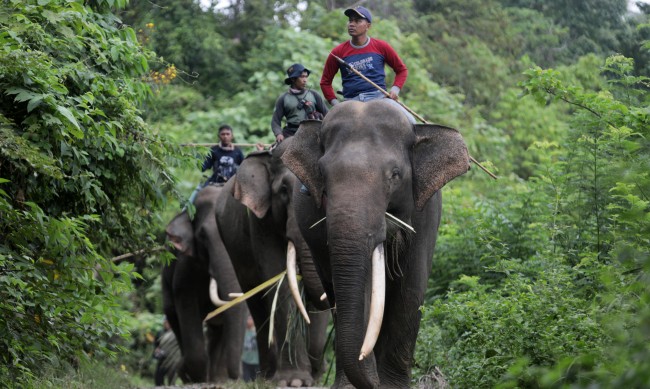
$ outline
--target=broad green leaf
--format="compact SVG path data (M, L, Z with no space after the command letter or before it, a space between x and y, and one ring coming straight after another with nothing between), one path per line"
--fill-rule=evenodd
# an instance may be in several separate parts
M21 102L25 101L30 100L39 94L23 88L17 87L11 87L13 88L8 88L6 91L7 94L15 94L16 96L14 100L17 101Z
M30 112L35 108L39 106L41 102L46 96L47 95L38 95L36 96L30 100L27 106L27 111Z
M73 131L72 133L78 138L82 138L83 134L79 125L70 110L65 107L61 106L57 106L57 111L61 113L78 131Z
M47 10L47 9L43 11L42 15L53 25L58 25L58 23L62 20L64 20L64 16L62 14L51 11L52 10ZM48 0L46 4L39 4L41 5L45 5L50 2Z

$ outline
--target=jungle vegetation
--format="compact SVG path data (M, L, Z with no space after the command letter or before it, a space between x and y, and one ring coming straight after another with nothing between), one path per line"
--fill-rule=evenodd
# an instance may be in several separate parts
M371 35L391 42L409 68L409 78L401 96L403 102L428 120L460 129L472 155L500 177L495 181L476 167L444 188L444 213L417 347L414 386L444 382L455 388L610 388L650 386L650 102L650 5L640 2L633 14L625 0L360 0L375 15ZM0 382L63 388L61 371L84 371L89 361L103 361L123 378L152 376L151 341L161 322L160 265L171 258L160 250L164 225L179 210L200 178L199 163L205 149L184 147L183 143L216 143L218 126L226 122L234 128L237 143L271 143L270 120L275 100L284 89L285 68L298 61L313 71L309 82L315 90L329 49L348 38L342 11L351 3L338 0L129 1L125 0L0 0Z

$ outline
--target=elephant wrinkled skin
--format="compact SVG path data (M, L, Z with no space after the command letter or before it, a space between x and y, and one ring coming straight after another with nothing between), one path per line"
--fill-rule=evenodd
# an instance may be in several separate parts
M384 101L378 100L365 103L350 101L335 105L322 122L308 121L303 123L282 158L285 163L309 189L309 196L294 189L294 208L304 238L309 246L332 306L335 304L336 352L337 372L334 387L379 388L408 388L415 344L421 316L419 309L423 302L442 210L441 186L469 169L469 156L461 135L455 130L437 125L412 125L398 109ZM381 327L376 343L364 341L371 302L371 273L385 269L385 304L376 303L381 316L373 324ZM372 267L371 258L381 258L381 247L385 253L385 265ZM413 231L394 219L411 226ZM362 345L369 349L362 354Z
M246 300L257 330L260 368L264 377L273 379L281 385L311 385L322 372L324 366L322 357L326 336L326 327L329 319L328 302L319 300L323 290L309 251L301 235L295 219L292 204L293 189L301 186L295 176L282 163L280 157L283 151L291 142L291 138L281 143L273 152L263 151L250 153L240 166L236 175L226 183L217 201L216 218L220 234L231 259L240 284L244 292L252 289L285 270L288 244L292 242L296 249L311 321L306 339L299 336L285 344L290 315L295 308L287 287L287 281L281 284L274 324L274 339L269 347L269 326L275 289L269 294L260 293Z

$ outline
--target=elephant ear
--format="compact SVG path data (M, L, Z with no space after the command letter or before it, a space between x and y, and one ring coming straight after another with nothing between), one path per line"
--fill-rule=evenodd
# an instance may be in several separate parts
M317 207L321 208L321 202L324 189L324 180L317 163L323 154L320 142L320 132L322 121L308 120L302 122L299 128L281 158L286 167L295 174L298 178L309 190L311 195L315 202Z
M167 226L165 230L168 240L173 246L177 250L182 254L192 256L194 251L193 228L188 212L184 211L176 215Z
M469 154L465 143L460 133L455 129L443 126L430 124L414 125L416 137L413 156L414 192L416 209L421 210L424 206L427 200L447 183L456 177L465 173L469 170Z
M238 169L236 175L232 177L235 180L232 187L232 193L235 199L239 201L253 212L255 216L261 219L265 216L271 204L270 172L268 167L271 157L270 152L252 154L246 157Z

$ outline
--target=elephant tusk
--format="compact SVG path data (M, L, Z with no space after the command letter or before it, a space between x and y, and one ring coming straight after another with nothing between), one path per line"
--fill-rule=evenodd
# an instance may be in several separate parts
M370 307L368 325L363 343L361 349L359 360L361 361L371 353L377 341L382 324L385 300L385 263L383 244L379 244L372 253L372 287Z
M328 294L324 293L320 296L320 301L325 301L327 299L327 295Z
M296 272L296 250L293 242L289 241L287 251L287 275L288 283L291 293L298 308L307 323L310 324L310 320L301 298L300 293L298 287Z
M211 278L210 281L209 293L210 299L215 306L220 307L226 304L227 302L228 301L221 300L218 294L218 292L217 281L213 278Z

